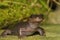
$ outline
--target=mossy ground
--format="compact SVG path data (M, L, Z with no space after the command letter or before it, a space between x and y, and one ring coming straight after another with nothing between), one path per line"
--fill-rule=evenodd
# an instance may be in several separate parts
M44 37L37 35L30 36L20 39L17 38L19 37L15 36L11 36L11 35L4 37L0 37L0 40L56 40L60 40L60 25L43 25L43 29L44 28L46 32L46 36L42 36ZM0 30L0 34L2 31L3 30Z

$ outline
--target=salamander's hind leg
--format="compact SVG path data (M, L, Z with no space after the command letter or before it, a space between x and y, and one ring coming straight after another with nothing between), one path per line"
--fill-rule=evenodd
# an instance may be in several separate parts
M3 36L3 37L11 34L11 30L4 30L6 31L2 32L1 36Z

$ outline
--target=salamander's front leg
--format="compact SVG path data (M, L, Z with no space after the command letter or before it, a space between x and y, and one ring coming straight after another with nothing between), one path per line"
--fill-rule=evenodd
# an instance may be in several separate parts
M18 31L18 37L21 38L26 37L26 34L24 33L26 33L24 29L23 28L23 31L21 27Z
M45 36L46 34L45 35L45 30L44 29L40 27L40 28L37 29L37 30L41 36Z

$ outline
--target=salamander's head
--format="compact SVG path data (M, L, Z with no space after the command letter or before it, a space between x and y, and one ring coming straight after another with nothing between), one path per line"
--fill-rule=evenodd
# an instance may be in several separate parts
M44 19L44 15L42 14L38 15L31 15L29 19L30 22L40 22Z

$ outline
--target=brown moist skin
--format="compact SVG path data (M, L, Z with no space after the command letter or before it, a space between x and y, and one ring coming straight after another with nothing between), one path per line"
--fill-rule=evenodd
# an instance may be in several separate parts
M42 14L38 15L31 15L27 21L25 22L22 21L16 24L14 29L12 30L11 30L7 28L1 35L4 36L9 35L7 34L12 35L13 34L14 35L18 35L20 37L28 36L31 35L36 32L40 32L38 33L42 36L46 35L45 34L45 32L43 28L39 27L39 23L40 23L44 20L44 16Z

